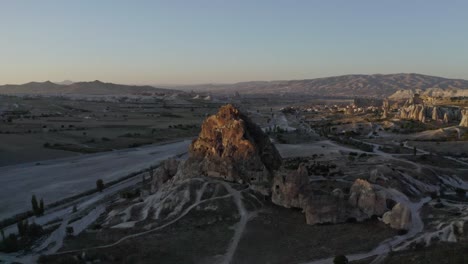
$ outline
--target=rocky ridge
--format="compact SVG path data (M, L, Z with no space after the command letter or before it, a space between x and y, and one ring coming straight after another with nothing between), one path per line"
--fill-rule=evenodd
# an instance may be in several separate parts
M217 180L249 185L251 189L267 197L271 195L271 200L274 204L288 208L300 208L304 213L307 224L334 223L341 223L349 221L360 221L377 216L382 216L391 209L387 205L387 197L384 191L376 189L375 185L363 179L357 179L353 184L349 184L346 192L343 188L337 187L330 191L321 189L318 182L312 181L307 168L303 163L293 170L281 166L282 159L275 147L259 127L232 105L227 105L220 108L218 113L209 117L204 121L198 138L193 141L189 148L189 158L185 161L167 160L155 172L152 182L152 190L156 191L168 182L172 189L177 183L202 177ZM403 220L394 212L391 216L387 215L388 223L396 228L402 227L406 228L410 225L407 220L404 225L391 223Z
M417 96L412 97L414 98L409 99L399 111L397 117L402 119L413 120L419 121L424 123L430 119L434 121L440 121L438 122L448 123L452 121L456 121L460 120L462 116L462 112L459 108L455 107L447 107L433 106L427 105Z

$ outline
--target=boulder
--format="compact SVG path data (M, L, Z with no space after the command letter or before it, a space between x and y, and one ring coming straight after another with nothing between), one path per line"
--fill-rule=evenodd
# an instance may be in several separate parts
M361 179L357 179L351 187L350 191L350 195L348 201L350 205L357 208L362 212L369 217L371 217L375 215L379 216L383 214L387 211L386 202L386 197L384 193L376 191L373 187L368 181Z
M408 207L401 203L397 203L392 209L392 210L385 213L382 218L382 221L386 224L390 225L392 228L400 230L407 230L411 227L412 221L412 217L410 209Z

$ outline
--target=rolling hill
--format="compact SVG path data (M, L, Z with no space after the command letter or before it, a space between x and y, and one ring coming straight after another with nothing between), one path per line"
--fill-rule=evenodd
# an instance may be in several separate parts
M232 84L214 84L177 87L177 89L200 91L217 93L222 94L231 94L235 92L242 94L303 94L321 96L337 96L352 97L356 96L385 97L389 96L400 90L421 90L434 89L443 90L468 89L468 80L456 79L450 79L439 77L412 73L408 74L403 73L399 74L347 75L313 79L278 81L265 81L243 82Z
M97 80L92 82L78 82L67 85L53 83L49 81L43 82L34 82L18 85L4 85L0 86L0 94L24 94L47 95L73 95L71 94L80 95L123 95L157 93L171 94L177 92L176 90L157 88L150 86L141 86L125 85L110 83L105 83Z

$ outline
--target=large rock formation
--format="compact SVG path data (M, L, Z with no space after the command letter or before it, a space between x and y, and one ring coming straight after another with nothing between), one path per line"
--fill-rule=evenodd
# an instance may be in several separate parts
M198 138L191 143L189 150L189 157L184 166L183 172L187 175L216 177L227 181L234 182L250 183L259 186L266 186L270 187L273 177L273 171L280 167L282 159L274 145L270 142L269 138L259 127L232 105L228 104L220 108L218 113L209 117L203 122L200 133Z
M278 205L289 208L300 208L304 211L307 224L332 223L340 223L345 222L350 219L354 219L360 221L376 216L382 216L387 210L386 197L383 192L375 190L373 186L365 180L357 179L350 188L350 193L346 194L340 189L335 189L331 193L318 187L316 182L309 182L307 172L303 164L296 170L286 174L280 171L276 174L273 184L272 191L272 202Z
M429 119L436 121L447 123L453 120L460 120L461 116L461 110L455 107L447 107L429 106L422 104L408 104L408 102L405 106L401 107L397 116L402 119L416 120L422 122L424 122Z
M280 205L284 207L289 208L293 207L300 208L301 206L301 198L300 194L301 188L309 183L308 177L308 173L307 169L304 164L301 164L297 170L290 172L284 176L279 174L274 178L272 192L272 199L273 203Z
M404 205L400 203L397 203L392 209L391 211L385 213L382 218L382 221L390 226L395 229L402 229L407 230L411 227L412 221L412 217L410 209Z
M386 203L386 198L384 193L376 191L368 181L360 179L357 179L351 187L349 199L348 200L351 206L358 208L362 212L369 217L376 215L381 215L387 210Z

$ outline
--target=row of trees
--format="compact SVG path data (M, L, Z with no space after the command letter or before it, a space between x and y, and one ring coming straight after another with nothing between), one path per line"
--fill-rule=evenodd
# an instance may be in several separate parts
M24 220L17 221L18 234L14 234L12 233L6 236L3 230L0 231L2 240L0 242L0 251L7 252L7 253L14 252L24 248L28 247L32 242L43 234L43 228L39 225L35 223L29 224L28 219ZM39 216L43 215L45 210L44 201L42 198L38 201L37 197L33 194L31 198L31 205L32 211L35 216ZM105 187L103 180L101 179L96 181L96 187L99 192L102 192ZM66 231L69 236L74 234L73 227L68 226ZM73 211L76 212L77 210L76 206L74 206Z
M39 225L35 223L29 224L28 220L24 220L22 221L18 221L17 226L18 230L18 234L11 233L6 237L3 230L1 232L2 240L0 244L0 251L6 252L8 253L15 252L28 247L38 238L44 234L43 228Z

